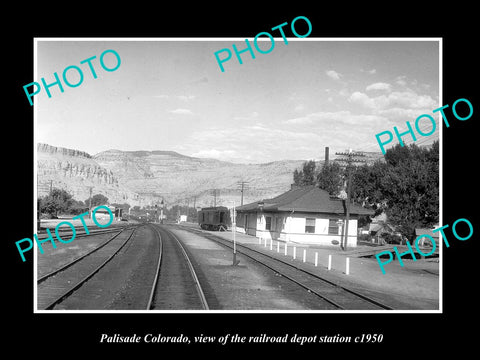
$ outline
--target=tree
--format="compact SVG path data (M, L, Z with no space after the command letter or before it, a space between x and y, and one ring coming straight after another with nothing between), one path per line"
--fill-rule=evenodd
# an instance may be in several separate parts
M102 205L108 204L108 198L105 196L101 194L96 194L92 196L91 200L91 204L92 208L97 206ZM85 203L88 207L90 204L90 198L88 198L85 201Z
M294 185L300 186L301 182L302 182L303 174L302 172L295 169L293 175Z
M68 209L68 213L70 214L77 215L82 213L85 212L88 207L82 201L78 201L74 199L72 199L72 201Z
M362 205L367 208L375 210L375 217L384 211L385 202L385 198L383 195L383 182L385 178L388 166L385 162L378 161L371 165L365 165L355 168L352 175L351 197L353 201Z
M377 215L384 211L387 216L389 224L394 225L398 231L413 241L415 228L422 227L431 227L437 224L439 219L439 149L438 142L435 142L430 149L418 147L414 144L402 147L398 144L394 147L387 150L385 157L385 162L377 162L372 165L366 165L356 169L352 180L352 196L355 201L362 203L366 206L376 210Z
M40 212L48 213L51 216L57 216L58 218L58 213L67 211L73 203L72 195L65 190L56 188L53 188L50 194L40 199Z
M301 171L295 170L293 176L294 181L294 185L300 186L315 185L316 185L316 180L315 171L316 165L314 160L310 160L303 163Z
M303 165L303 176L302 185L315 185L316 183L316 179L315 172L316 166L315 161L311 160L306 162Z
M339 194L343 184L343 172L341 167L338 163L334 162L329 163L324 165L320 171L317 177L317 183L318 187L327 191L331 195L337 195Z
M430 149L420 148L414 144L410 145L407 152L398 145L388 150L385 156L388 166L387 175L384 180L383 189L386 200L386 213L390 222L396 226L402 234L413 240L415 227L431 227L437 224L439 220L439 173L438 142Z

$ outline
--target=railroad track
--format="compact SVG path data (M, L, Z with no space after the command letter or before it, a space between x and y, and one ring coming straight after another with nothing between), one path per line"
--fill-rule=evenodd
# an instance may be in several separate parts
M118 231L125 228L131 229L137 225L129 225L127 226L117 226L106 229L100 229L96 230L96 229L89 228L89 233L87 234L84 230L83 226L74 227L75 229L76 237L81 237L85 236L94 235L106 234ZM59 229L58 231L60 235L71 235L72 233L69 227L68 229ZM43 240L47 239L46 235L46 231L42 229L42 232L37 234L39 240ZM55 231L54 233L55 228L49 228L50 232L51 232L53 237L55 237Z
M57 269L48 273L37 279L37 308L44 310L51 310L71 295L111 261L126 245L132 238L137 228L123 228L110 239L92 250Z
M178 238L172 232L152 224L148 224L143 227L117 229L115 234L100 245L37 279L37 309L42 310L81 308L90 303L92 297L102 297L102 306L115 309L120 308L139 310L177 310L181 309L196 310L208 310L209 306L193 266L184 248ZM132 239L139 228L142 228L136 239L132 244ZM133 262L138 264L129 267Z
M331 309L344 310L394 310L394 309L372 298L351 289L347 288L297 266L293 263L285 261L236 242L236 251L268 268L277 274L293 282L305 290L316 295L321 299L329 304ZM205 231L188 227L182 227L182 229L202 236L223 246L233 250L233 246L232 242Z
M179 239L170 231L158 225L151 224L150 226L154 229L161 243L161 249L154 282L147 307L147 309L154 310L182 309L193 310L209 310L209 306L198 277L186 251Z
M67 263L62 265L56 269L45 274L37 278L37 284L39 284L55 275L60 272L65 270L72 266L86 257L89 256L102 248L107 245L112 241L124 231L130 228L126 228L124 229L117 229L115 235L106 241L102 243L98 246L92 249L88 252L82 255L75 258ZM103 231L101 234L105 234ZM91 234L94 235L99 235L97 234Z

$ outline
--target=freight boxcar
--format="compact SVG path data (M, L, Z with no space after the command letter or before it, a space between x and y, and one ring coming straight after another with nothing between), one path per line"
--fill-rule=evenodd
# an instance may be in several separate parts
M214 207L202 208L198 213L198 222L201 228L205 230L222 231L226 231L231 224L230 213L229 208L220 206L221 207Z

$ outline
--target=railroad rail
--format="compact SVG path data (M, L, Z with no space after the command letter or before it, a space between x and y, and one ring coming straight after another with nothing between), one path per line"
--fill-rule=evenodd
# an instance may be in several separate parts
M37 278L37 285L60 272L65 270L80 261L84 258L92 254L107 245L124 231L129 229L126 228L124 229L116 229L117 233L112 237L98 246L92 249L88 252L74 259L54 270ZM106 232L101 232L102 235ZM109 233L112 231L108 232Z
M132 238L137 228L124 228L107 241L100 246L57 269L37 279L37 294L38 292L37 307L40 309L50 310L70 296L72 294L91 278L116 256ZM130 230L132 230L123 240L119 235Z
M78 226L74 227L75 229L76 237L81 237L91 235L95 235L106 234L121 230L125 228L130 229L138 225L128 225L126 226L113 226L107 229L95 229L89 228L89 233L87 234L84 230L84 226ZM73 233L70 229L64 228L57 231L63 235L68 235ZM46 235L42 228L42 232L37 234L39 240L44 240L49 238L42 235ZM47 228L52 232L54 231L54 228Z
M158 309L187 309L192 310L196 309L209 310L209 306L204 292L193 265L184 247L179 239L170 231L165 228L155 224L149 224L155 231L161 243L161 248L155 278L150 295L147 309L153 310ZM192 288L196 289L192 292Z
M236 251L263 265L278 274L295 283L307 291L316 295L324 301L331 305L332 309L347 310L394 310L393 308L356 291L335 283L319 275L297 266L293 263L285 261L237 242L236 245ZM202 230L189 227L181 227L185 230L200 235L221 245L230 249L234 249L232 242L221 237Z

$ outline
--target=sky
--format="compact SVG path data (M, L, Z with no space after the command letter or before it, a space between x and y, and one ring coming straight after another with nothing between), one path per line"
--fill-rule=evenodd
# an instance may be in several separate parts
M300 160L323 159L325 146L329 146L331 154L351 149L358 151L381 151L375 137L376 133L397 128L407 131L406 120L414 126L416 118L441 106L439 82L439 42L435 39L420 41L375 41L368 39L357 41L337 41L315 38L288 38L288 44L281 38L275 38L273 50L263 55L252 46L255 58L248 52L241 53L243 64L239 63L232 48L234 43L239 50L246 49L245 38L188 40L176 39L136 40L88 39L84 41L65 39L37 39L37 47L35 81L40 82L43 77L47 84L54 82L54 71L62 79L63 70L72 64L81 68L84 78L78 87L68 87L62 81L64 92L52 85L50 99L43 88L35 98L36 142L85 151L92 155L111 149L128 151L141 150L171 150L188 156L213 158L238 163L262 163L280 160ZM117 51L122 61L118 69L110 72L104 70L99 63L100 54L109 49ZM221 71L213 53L227 47L232 53L232 59L223 63L225 71ZM417 144L428 144L439 138L438 113L434 117L437 123L437 131L429 137L417 136ZM104 56L106 67L114 67L117 61L111 52ZM69 70L66 76L71 83L79 82L77 71ZM426 118L418 123L427 134L433 127ZM87 64L80 61L96 56L91 62L97 75L95 80ZM267 37L257 43L265 51L272 46ZM405 136L406 143L412 143L410 136Z

